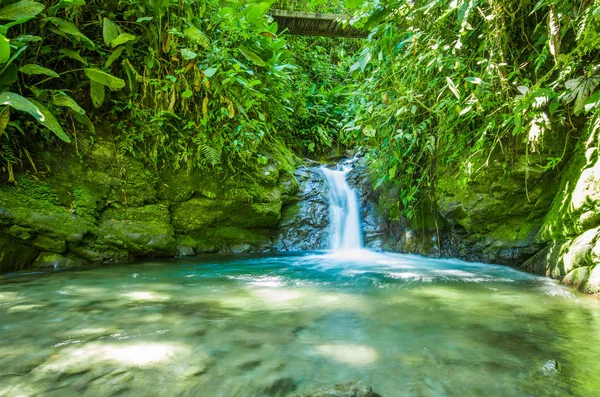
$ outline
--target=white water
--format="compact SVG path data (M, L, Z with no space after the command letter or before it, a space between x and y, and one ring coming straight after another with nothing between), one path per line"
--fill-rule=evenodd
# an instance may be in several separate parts
M346 180L346 176L351 169L346 166L342 166L342 170L331 170L323 167L322 171L328 184L330 205L329 209L330 219L330 228L329 233L330 245L330 249L334 251L361 250L363 245L358 202L355 191L349 186Z

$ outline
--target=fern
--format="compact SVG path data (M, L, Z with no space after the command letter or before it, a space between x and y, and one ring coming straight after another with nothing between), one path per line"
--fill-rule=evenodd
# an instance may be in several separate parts
M200 150L202 154L205 161L212 166L215 166L221 163L221 152L216 149L206 144L201 144L200 146Z

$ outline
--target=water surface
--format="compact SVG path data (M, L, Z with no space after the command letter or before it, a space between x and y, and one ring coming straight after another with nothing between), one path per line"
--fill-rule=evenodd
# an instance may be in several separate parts
M412 256L349 251L344 256L315 253L274 256L214 256L188 260L168 260L47 274L11 274L0 276L0 396L281 396L294 395L318 386L363 379L384 396L600 396L600 305L596 299L580 295L551 281L506 267L467 263L456 260L435 260Z

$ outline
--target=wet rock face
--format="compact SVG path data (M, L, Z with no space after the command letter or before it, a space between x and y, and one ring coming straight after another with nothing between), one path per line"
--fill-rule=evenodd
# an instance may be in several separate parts
M294 173L299 185L298 193L290 197L291 203L283 208L281 220L275 234L273 248L278 251L297 251L326 249L328 245L329 207L327 186L319 167L301 167Z
M298 395L296 397L382 397L381 395L373 391L372 387L367 385L362 382L353 381L345 384L338 384L331 386L322 387L309 392Z
M352 168L347 177L348 184L356 191L360 207L360 211L363 233L363 238L365 247L377 250L383 249L385 238L385 228L386 222L379 212L377 207L378 197L373 190L373 183L367 171L367 161L363 158L356 158L348 162Z

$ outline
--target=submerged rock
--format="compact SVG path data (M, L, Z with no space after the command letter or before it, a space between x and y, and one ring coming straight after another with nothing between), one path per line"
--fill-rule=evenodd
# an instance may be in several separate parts
M365 384L359 381L353 381L343 384L338 384L331 386L322 387L309 392L297 395L297 397L382 397L381 395L373 391L372 387Z
M542 367L542 372L547 375L551 375L560 372L560 368L559 364L557 360L550 360Z

